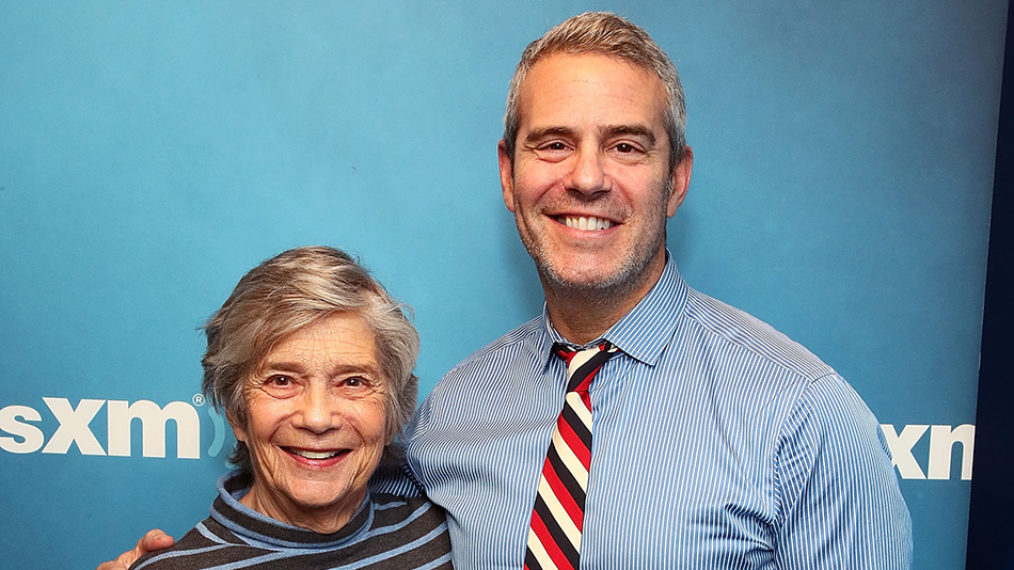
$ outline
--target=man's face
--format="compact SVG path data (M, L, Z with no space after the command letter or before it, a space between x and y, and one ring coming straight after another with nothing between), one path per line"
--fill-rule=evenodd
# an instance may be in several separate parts
M536 263L544 282L552 288L625 293L651 286L664 267L665 218L673 215L685 195L692 162L692 153L670 173L669 168L669 144L662 117L666 103L664 83L652 72L611 57L594 54L553 54L535 63L521 86L519 99L520 121L513 162L500 143L499 162L505 204L515 215L520 237Z

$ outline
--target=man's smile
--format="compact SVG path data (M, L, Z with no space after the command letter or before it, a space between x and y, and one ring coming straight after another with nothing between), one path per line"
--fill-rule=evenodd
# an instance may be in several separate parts
M603 218L592 216L584 216L562 215L553 217L556 221L565 225L570 228L582 230L588 230L592 231L608 229L616 224L613 221Z

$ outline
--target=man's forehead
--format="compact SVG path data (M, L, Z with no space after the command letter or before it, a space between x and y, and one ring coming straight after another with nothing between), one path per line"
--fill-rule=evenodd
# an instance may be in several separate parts
M661 80L655 72L650 68L621 57L597 52L554 52L541 57L529 68L522 83L522 88L534 77L549 76L587 76L600 73L617 76L641 75L645 81L655 80L664 88Z
M661 126L666 105L666 93L664 83L652 70L616 57L594 53L555 53L542 58L531 67L520 87L519 103L522 127L537 128L552 127L554 121L593 121L598 124L620 125L633 124Z

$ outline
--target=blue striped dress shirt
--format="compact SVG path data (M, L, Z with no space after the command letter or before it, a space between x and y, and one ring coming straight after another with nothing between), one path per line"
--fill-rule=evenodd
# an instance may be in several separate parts
M605 364L590 386L594 431L581 556L582 569L882 569L909 568L912 548L911 523L877 420L845 380L808 351L758 319L687 287L670 258L659 282L641 302L602 336L623 351ZM493 342L452 369L423 403L409 429L407 453L410 472L432 500L447 510L456 569L521 569L539 475L566 390L565 363L550 355L553 342L562 340L545 313ZM407 481L374 481L382 488L407 492Z

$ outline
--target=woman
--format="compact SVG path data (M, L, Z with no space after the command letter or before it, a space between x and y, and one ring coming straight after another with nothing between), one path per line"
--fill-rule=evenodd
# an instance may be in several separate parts
M224 410L238 440L231 460L239 468L221 479L210 515L170 548L145 555L131 569L206 568L227 564L229 568L451 568L449 539L443 512L425 499L370 495L366 483L384 456L393 455L392 441L411 416L416 403L417 381L412 371L418 351L419 337L398 306L370 275L345 253L325 246L288 250L245 274L229 298L204 326L208 345L203 361L203 392L220 409Z

